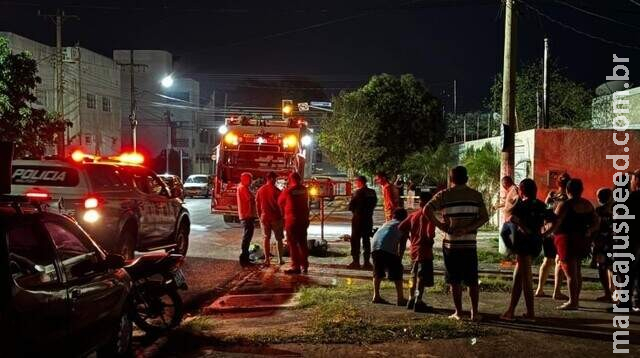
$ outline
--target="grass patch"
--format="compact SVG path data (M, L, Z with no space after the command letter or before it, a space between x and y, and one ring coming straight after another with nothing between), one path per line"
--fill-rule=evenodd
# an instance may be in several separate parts
M490 263L497 264L501 262L501 261L506 257L495 250L478 250L477 253L478 258L478 262L483 263Z
M250 340L270 343L299 342L328 344L329 343L352 343L356 342L364 344L377 343L395 339L416 339L455 338L486 335L488 330L470 322L458 321L453 321L441 316L427 315L420 319L388 321L390 317L386 318L378 314L368 303L372 293L372 283L365 281L353 281L346 279L334 287L305 287L300 290L300 308L306 309L309 314L307 328L303 334L274 334L254 336ZM435 286L429 289L429 293L445 293L448 287L441 278L435 281ZM394 292L394 284L384 280L381 285L382 294L393 298ZM398 314L405 313L399 309Z
M507 280L495 277L489 277L485 276L479 278L479 287L480 291L485 292L510 292L512 285L511 280ZM445 282L443 278L436 278L434 281L434 286L428 289L427 293L438 294L449 294L449 285Z
M199 340L214 340L216 345L255 345L293 343L336 344L370 344L398 340L402 341L459 338L485 336L495 332L490 329L469 321L453 321L441 315L431 314L407 318L405 309L386 306L372 306L369 302L372 292L371 281L340 280L339 285L332 287L305 287L300 290L300 316L306 321L306 328L299 330L268 330L264 333L219 335L211 332L215 326L215 320L207 317L198 317L186 322L172 334ZM393 283L382 281L383 296L392 297L395 292ZM435 287L430 292L446 292L446 285L442 279L437 279Z
M583 281L582 286L582 290L589 291L594 291L603 290L602 286L600 282L593 282Z
M481 277L479 281L479 285L480 291L485 292L510 292L512 285L511 280L505 280L501 278L493 277Z
M214 329L217 323L216 320L211 317L207 316L198 316L191 319L186 320L181 324L181 328L193 331L206 331Z
M485 232L493 232L498 231L498 227L497 226L490 223L487 223L478 229L478 231Z

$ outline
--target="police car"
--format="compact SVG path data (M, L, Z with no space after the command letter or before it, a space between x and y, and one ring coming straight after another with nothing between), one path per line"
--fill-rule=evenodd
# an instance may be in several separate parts
M126 258L133 258L135 250L148 251L160 249L172 250L186 256L190 226L189 212L183 205L178 193L173 193L155 173L141 165L145 158L138 153L124 153L116 157L102 158L88 155L76 150L69 159L14 160L12 166L12 194L41 200L48 211L65 214L74 218L99 244L110 252L122 254Z

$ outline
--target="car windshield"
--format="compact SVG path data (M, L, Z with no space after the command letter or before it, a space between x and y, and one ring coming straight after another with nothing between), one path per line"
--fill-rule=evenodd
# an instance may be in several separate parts
M195 177L189 177L186 181L186 183L208 183L208 178L205 176L197 176Z

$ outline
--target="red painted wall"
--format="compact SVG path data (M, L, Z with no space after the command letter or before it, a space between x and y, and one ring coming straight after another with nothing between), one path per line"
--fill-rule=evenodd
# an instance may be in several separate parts
M617 171L613 168L612 160L606 160L606 154L628 154L630 161L629 172L640 167L640 130L628 130L630 138L627 144L629 148L629 153L623 152L624 146L616 146L613 141L614 130L563 129L541 129L535 131L535 155L533 165L534 179L538 185L539 198L544 199L549 191L554 188L554 183L548 183L549 171L567 171L571 177L582 179L585 188L583 196L596 204L596 192L600 187L613 187L612 175ZM621 133L617 137L622 140L625 134Z

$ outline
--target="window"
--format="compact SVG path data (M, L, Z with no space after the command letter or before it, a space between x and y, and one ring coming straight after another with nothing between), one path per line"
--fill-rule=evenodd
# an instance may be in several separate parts
M96 107L96 97L94 94L88 93L87 92L86 98L87 104L87 108L91 109L95 109Z
M46 239L46 237L37 231L38 226L33 223L26 223L15 226L7 231L7 240L9 256L9 266L12 277L18 286L30 290L41 289L54 283L59 283L59 278L54 264L55 258L55 254L50 244Z
M161 195L164 187L160 179L155 176L152 172L143 170L136 170L132 171L131 175L136 187L141 191L148 194L152 194Z
M127 186L120 176L119 170L114 166L108 165L90 164L85 166L87 172L94 190L117 190Z
M46 221L45 226L55 245L58 256L62 263L63 269L68 280L72 280L93 273L98 260L96 252L84 245L82 241L71 231L60 224Z
M186 183L208 183L208 177L206 176L189 176L186 181Z
M102 110L105 112L111 112L111 102L109 97L102 96Z

